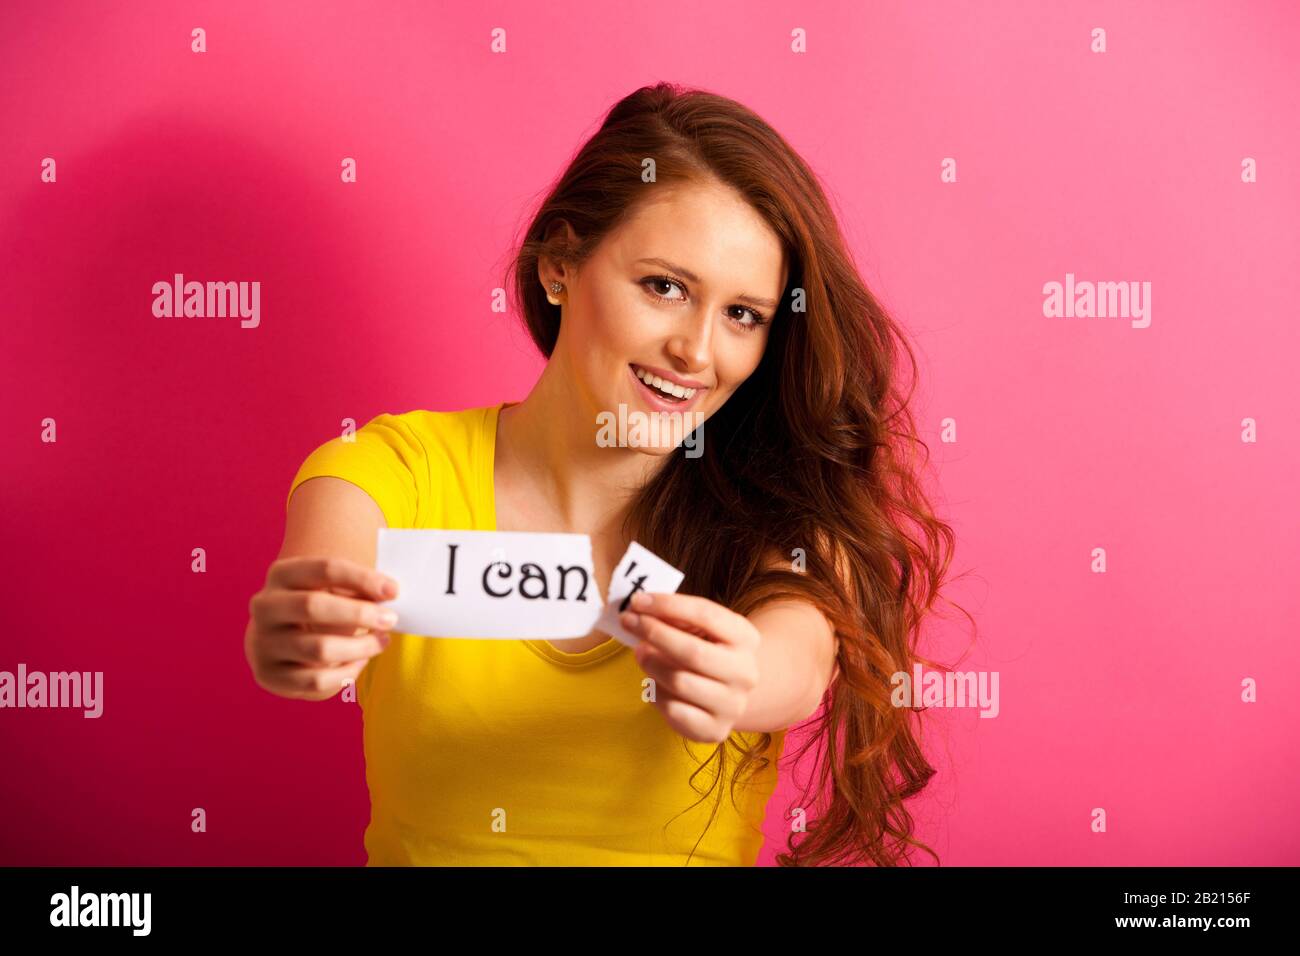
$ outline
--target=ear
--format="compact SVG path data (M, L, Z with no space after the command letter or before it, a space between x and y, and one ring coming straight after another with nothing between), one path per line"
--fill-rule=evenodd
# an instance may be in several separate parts
M565 220L557 220L546 228L546 238L547 248L554 248L556 255L541 254L537 256L537 281L542 283L542 289L549 293L552 282L557 282L566 287L571 286L578 270L570 263L565 263L562 251L577 248L578 239L571 225Z
M558 242L562 245L573 247L577 245L579 241L578 237L570 223L564 219L554 219L547 227L544 234L544 239L546 243Z
M550 284L557 281L567 285L573 280L575 270L573 266L565 262L563 252L576 249L580 243L580 239L568 221L563 219L555 219L547 227L544 234L544 242L548 249L555 249L555 255L541 254L538 260L538 277L544 288L549 288Z

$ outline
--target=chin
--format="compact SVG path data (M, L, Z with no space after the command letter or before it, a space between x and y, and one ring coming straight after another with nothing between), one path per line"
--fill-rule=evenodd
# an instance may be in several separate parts
M698 457L698 452L692 454L693 449L703 442L700 427L707 417L699 410L674 414L629 404L624 400L615 404L612 409L599 412L596 417L596 442L603 447L620 447L634 450L644 455L659 458L672 454L681 448L687 448L687 457ZM692 433L698 437L687 444Z
M635 447L632 449L648 457L661 458L667 456L676 451L679 446L667 445L661 446L649 446Z

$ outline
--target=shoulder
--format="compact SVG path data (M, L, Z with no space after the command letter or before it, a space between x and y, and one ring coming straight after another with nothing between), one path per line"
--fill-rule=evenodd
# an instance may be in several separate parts
M838 673L840 636L821 605L808 593L794 593L787 591L762 603L747 616L756 624L761 622L768 627L779 624L791 633L802 635L804 640L812 638L820 658L831 669L827 679L832 681ZM848 551L828 533L821 529L812 547L802 547L792 544L787 547L773 545L765 551L760 563L763 570L789 572L803 575L818 574L826 578L825 585L851 601L854 588Z
M380 416L365 427L387 436L386 440L400 462L394 464L410 474L410 497L414 505L411 513L414 527L491 527L495 507L493 473L497 421L500 405L450 410L419 409L396 415Z
M417 527L443 519L438 509L455 508L454 499L475 483L483 423L490 409L469 409L442 411L420 409L397 413L385 412L375 415L358 428L354 420L343 420L343 433L314 448L299 468L289 487L290 499L297 487L311 478L326 476L341 478L360 486L378 503L390 528Z
M784 571L798 573L820 573L828 578L827 584L842 590L845 595L852 594L853 590L849 551L824 529L819 529L813 542L789 542L785 545L771 545L764 551L760 564L764 571Z
M478 443L483 439L487 423L495 410L494 406L452 410L417 409L399 413L382 413L369 420L357 433L387 446L398 452L407 463L414 466L413 456L424 457L434 464L458 461L475 452Z
M461 443L475 439L483 433L489 423L495 420L499 406L480 406L455 410L439 410L419 409L397 414L384 414L377 416L374 421L406 428L424 440L436 443Z

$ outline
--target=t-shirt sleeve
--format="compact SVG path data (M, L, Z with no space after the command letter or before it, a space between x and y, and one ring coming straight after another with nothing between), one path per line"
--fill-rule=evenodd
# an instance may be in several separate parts
M320 445L310 453L293 478L286 501L286 508L294 490L305 481L313 477L329 476L347 480L364 490L379 505L389 528L408 528L416 526L418 504L427 493L428 469L426 450L410 425L399 416L385 413L377 416L355 432L350 441L340 436Z

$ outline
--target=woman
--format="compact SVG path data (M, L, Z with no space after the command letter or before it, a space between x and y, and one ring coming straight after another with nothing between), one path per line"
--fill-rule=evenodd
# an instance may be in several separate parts
M891 674L912 669L916 630L946 571L952 531L932 515L911 467L917 437L896 377L897 359L912 352L853 268L827 200L812 173L781 137L747 108L719 96L659 83L619 101L540 206L512 267L514 299L548 365L524 401L461 411L378 415L349 440L333 439L312 452L290 485L284 546L252 604L245 649L259 685L285 697L326 700L353 678L362 709L372 816L365 838L370 864L753 864L762 844L760 828L788 728L824 710L808 746L817 745L816 793L793 812L783 865L911 862L912 820L903 803L931 777L905 710L890 706ZM678 594L655 594L623 620L641 640L634 651L600 631L566 642L432 639L395 632L379 605L395 593L374 570L377 527L583 532L591 536L596 579L603 584L632 539L685 572ZM623 414L690 412L693 431L620 446L597 440L598 421Z

